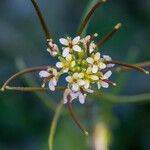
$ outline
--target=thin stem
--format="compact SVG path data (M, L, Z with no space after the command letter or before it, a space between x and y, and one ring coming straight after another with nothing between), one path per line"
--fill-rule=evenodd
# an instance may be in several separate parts
M49 150L53 150L53 141L57 126L58 122L58 120L60 117L61 113L63 109L64 103L63 105L63 101L61 101L58 105L55 112L52 122L50 129L48 141Z
M51 39L51 35L48 28L43 15L36 1L35 0L31 0L32 3L34 7L39 18L41 24L44 32L47 39Z
M107 1L105 0L99 0L92 8L87 15L83 21L81 25L77 34L78 35L80 36L82 33L84 29L91 17L94 13L97 8L102 4Z
M114 68L113 71L120 72L125 71L129 71L133 68L121 67L116 67L118 68ZM135 66L140 67L150 67L150 62L141 62L143 63L138 63L134 64Z
M23 70L15 74L8 79L3 85L1 89L1 91L4 91L6 86L13 80L18 77L24 74L37 71L46 70L47 70L47 66L37 66L39 67L34 67L26 69Z
M12 91L16 91L29 92L36 92L34 91L38 92L42 92L49 91L49 88L47 87L19 87L5 86L5 90ZM65 87L56 87L56 91L64 91L65 89Z
M68 109L73 119L77 125L86 136L90 135L89 134L87 130L81 125L74 111L73 110L71 102L71 98L69 94L68 96L68 102L67 103Z
M99 48L109 39L119 30L122 25L121 23L118 23L113 29L112 31L105 35L103 39L101 39L97 44L98 49Z
M106 61L107 64L115 64L123 66L129 68L134 69L138 71L142 72L146 74L150 74L148 73L150 72L142 68L135 65L128 64L118 61L113 60L111 61Z

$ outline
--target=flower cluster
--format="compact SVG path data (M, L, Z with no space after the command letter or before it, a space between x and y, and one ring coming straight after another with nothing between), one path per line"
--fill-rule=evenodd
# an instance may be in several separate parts
M107 69L114 66L114 64L107 64L106 61L110 61L111 57L107 55L103 55L103 56L97 51L97 47L94 41L94 38L97 37L97 33L93 35L89 35L83 38L79 36L78 36L74 38L73 39L69 37L65 38L60 38L59 41L63 46L62 49L62 53L60 53L60 51L58 47L52 40L52 39L47 40L48 49L46 50L53 56L58 56L59 61L56 63L56 67L54 68L48 67L47 71L43 70L39 74L41 78L44 78L42 86L43 88L45 85L47 81L48 83L50 91L54 91L58 81L59 77L63 74L67 74L67 77L65 79L68 84L66 89L64 92L64 103L68 103L68 94L70 97L70 102L74 99L79 98L80 103L83 104L85 101L86 95L87 93L91 93L95 92L92 89L93 85L96 84L99 90L102 86L104 88L108 88L110 84L115 85L109 78L112 74L112 72Z

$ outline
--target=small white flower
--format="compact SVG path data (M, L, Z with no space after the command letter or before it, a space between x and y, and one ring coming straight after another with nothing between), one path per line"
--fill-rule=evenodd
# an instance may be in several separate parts
M63 72L65 73L69 71L69 69L73 68L76 64L74 60L73 59L71 54L68 54L65 59L62 60L64 61L58 62L56 63L56 67L59 68L63 68Z
M107 55L103 55L104 60L107 61L112 61L112 58L111 57ZM112 64L107 64L108 69L110 67L114 67L116 65Z
M89 35L88 34L85 38L81 39L81 41L83 44L85 49L87 50L88 49L90 54L95 50L96 46L97 45L93 42L95 41L91 41L91 36ZM96 34L92 35L95 37L98 35Z
M81 90L75 93L74 99L77 98L79 98L79 102L82 104L86 103L85 102L86 96L88 95L85 94L86 92L91 93L95 92L94 91L90 89L83 89L83 87L81 92Z
M47 47L48 45L47 51L51 54L49 55L54 56L58 55L59 51L58 47L55 43L54 44L52 39L47 39Z
M49 81L48 85L50 90L53 91L55 91L55 86L57 85L57 81L58 75L57 70L53 68L49 68L47 71L43 70L39 72L39 75L40 77L45 79L44 81L44 85L43 83L42 87L46 86L45 85L45 82Z
M65 38L67 39L63 38L60 38L59 40L62 45L67 46L63 48L63 54L62 52L63 57L65 57L73 50L77 52L81 52L81 47L78 45L80 41L80 36L78 36L73 39L73 40L69 37Z
M106 68L106 64L102 62L101 57L100 59L100 54L98 51L97 53L92 56L93 57L88 57L86 60L88 63L92 65L92 71L93 73L97 73L98 71L98 69L105 69Z
M90 43L91 36L89 35L87 35L87 36L81 39L81 41L84 45L85 48L87 48L87 44Z
M100 79L97 83L98 87L98 89L102 88L100 87L107 88L109 87L109 83L107 82L108 78L112 75L112 72L111 71L107 71Z
M75 73L71 76L67 76L66 79L66 81L69 82L71 86L73 91L75 91L75 92L80 90L80 87L84 85L85 83L84 79L83 81L84 74L82 73Z

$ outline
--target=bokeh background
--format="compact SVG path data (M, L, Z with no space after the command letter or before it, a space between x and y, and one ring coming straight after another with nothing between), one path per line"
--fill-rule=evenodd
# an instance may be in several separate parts
M0 86L9 77L21 68L43 65L53 64L57 61L51 58L46 51L45 38L41 27L30 0L1 0L0 3ZM102 47L102 53L111 55L113 58L131 63L146 61L150 61L150 1L148 0L140 1L142 0L110 0L99 9L98 9L92 18L87 30L88 34L99 32L99 37L103 37L117 22L122 22L123 26L121 30L110 40ZM49 133L49 129L53 114L52 110L45 106L45 97L48 100L53 98L53 101L59 101L62 96L61 93L53 94L48 91L47 95L34 93L10 92L0 93L0 150L47 150L47 140ZM117 121L117 124L113 131L113 143L111 147L112 150L150 150L150 107L149 103L142 103L138 104L114 105L113 112ZM85 0L37 0L44 14L49 27L56 41L61 37L68 35L75 36L80 21L89 1ZM57 129L54 144L54 149L59 150L81 150L90 149L86 144L86 140L79 130L73 122L70 116L63 116L60 120ZM110 89L108 91L115 94L119 94L130 95L150 92L150 77L138 72L132 72L130 73L121 73L118 75L114 75L113 80L117 82L118 87ZM30 76L18 79L18 81L13 84L18 85L28 86L35 82L40 83L38 76L38 72L31 77ZM85 106L77 105L77 110L83 107L93 107L92 111L102 108L100 103L94 104L87 101ZM80 116L85 125L90 119L90 115L86 117Z

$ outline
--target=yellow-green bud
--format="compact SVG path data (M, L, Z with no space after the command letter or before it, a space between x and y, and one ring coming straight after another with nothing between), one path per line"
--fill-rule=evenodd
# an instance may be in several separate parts
M82 49L82 51L78 53L78 56L81 58L85 57L84 56L84 51Z
M76 68L75 66L75 71L78 72L82 71L81 70L81 67L77 66Z
M83 60L81 63L81 64L83 67L86 66L87 63L86 60Z

